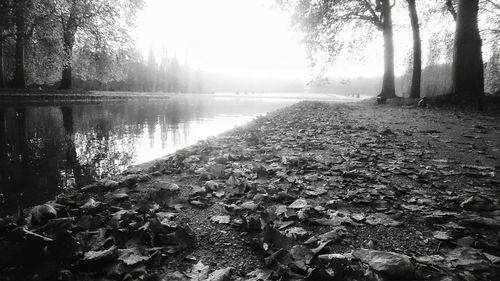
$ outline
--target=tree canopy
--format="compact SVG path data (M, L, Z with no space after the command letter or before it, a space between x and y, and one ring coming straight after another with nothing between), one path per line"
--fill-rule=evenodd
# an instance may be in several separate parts
M398 17L385 23L392 26L400 39L403 33L413 34L413 48L406 47L401 50L402 44L395 44L396 61L400 66L404 62L409 71L401 77L396 77L396 87L405 87L397 90L404 95L414 97L420 96L420 83L424 96L435 93L444 94L457 94L456 87L452 87L452 76L451 65L459 65L465 59L456 57L453 62L453 52L460 48L453 39L461 36L473 40L471 33L462 36L459 28L455 28L460 22L460 14L467 9L460 6L464 1L444 0L440 1L422 0L399 1L361 0L352 1L332 0L276 0L278 4L293 15L293 23L303 34L303 40L307 48L312 67L320 76L339 59L350 57L353 63L358 63L363 59L361 54L374 46L372 42L384 42L385 56L385 71L383 79L381 95L387 92L388 76L395 76L391 71L391 60L395 60L391 53L390 32L382 32L383 36L379 36L375 30L383 30L384 17L390 9ZM474 17L482 40L476 40L476 54L482 47L484 60L497 65L493 55L499 51L494 43L498 39L500 4L499 0L480 0L478 4L478 14L471 19L467 19L465 25L474 29ZM467 84L476 83L471 80L482 80L480 76L465 80ZM402 21L401 15L404 9L411 15ZM473 91L475 96L481 96L483 91L478 88ZM476 56L477 65L482 65L481 56ZM485 71L494 71L496 68L489 65ZM384 2L391 8L384 11ZM454 81L464 81L464 79L454 78ZM444 72L443 76L434 71ZM493 75L486 74L487 80ZM441 83L441 85L433 85L433 83ZM479 73L478 68L474 72ZM493 84L486 81L488 85Z
M3 16L0 30L2 35L0 40L5 48L2 56L8 59L14 57L15 64L10 61L3 62L4 69L11 70L3 74L4 80L13 80L12 87L25 87L26 80L31 84L53 83L55 79L59 81L61 88L70 88L73 79L72 66L76 58L74 54L84 50L89 59L101 55L115 56L132 47L130 33L134 24L136 14L141 8L144 0L22 0L18 1L2 0L1 12ZM26 78L24 72L30 74ZM32 67L37 71L30 71ZM57 72L61 73L57 79Z

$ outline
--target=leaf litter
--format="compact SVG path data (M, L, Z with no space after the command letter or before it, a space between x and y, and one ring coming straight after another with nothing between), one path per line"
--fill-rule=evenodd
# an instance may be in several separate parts
M444 124L455 117L445 112L422 111L418 109L375 108L366 104L331 104L315 102L304 102L273 113L214 138L210 138L139 169L94 184L79 191L68 191L52 201L25 211L25 220L8 217L0 218L0 274L4 280L94 280L242 280L454 280L498 280L500 273L500 218L498 162L498 126L490 126L481 136L488 145L488 157L469 149L460 139L476 126L464 126L455 133L446 130ZM426 122L430 117L442 123L439 131L428 127ZM472 154L478 157L473 163L469 161ZM39 264L50 264L41 271ZM57 248L65 245L64 254Z

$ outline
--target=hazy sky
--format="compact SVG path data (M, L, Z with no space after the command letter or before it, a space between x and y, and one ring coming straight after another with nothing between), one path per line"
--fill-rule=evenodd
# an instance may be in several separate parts
M238 76L292 78L297 78L307 81L309 77L305 48L299 43L301 37L291 26L289 16L283 13L273 6L274 0L146 0L146 6L139 16L136 37L138 46L146 55L151 48L158 54L166 48L170 56L176 55L182 61L186 61L193 67L216 73L230 74ZM327 74L344 77L373 76L381 74L383 70L383 57L382 40L369 44L363 62L354 60L338 64ZM399 38L396 33L395 43L408 42L409 38ZM401 72L402 68L396 65L397 72Z
M139 48L146 52L152 48L158 53L166 47L171 57L175 53L181 61L187 60L191 66L214 72L257 77L269 76L280 77L293 77L302 78L307 76L307 65L304 48L297 42L301 39L293 32L289 24L289 18L270 6L274 1L256 0L146 0L146 6L144 10L139 16L138 22L137 41Z

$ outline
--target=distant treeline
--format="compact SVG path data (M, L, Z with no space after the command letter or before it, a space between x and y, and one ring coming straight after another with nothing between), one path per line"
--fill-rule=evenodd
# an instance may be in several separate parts
M332 63L343 60L362 61L366 53L376 54L377 48L383 55L384 72L380 82L376 83L374 79L333 80L328 83L317 82L309 86L311 91L333 91L339 93L346 92L352 95L379 95L381 104L387 99L400 95L417 99L423 96L446 95L452 103L473 104L478 110L483 107L483 95L498 92L498 44L500 37L500 3L496 0L448 0L444 1L422 0L392 1L388 0L366 1L362 0L340 1L276 0L277 4L292 13L292 22L301 31L312 66L321 74L330 68ZM396 77L396 66L406 65L412 67L401 77Z
M376 77L361 77L350 79L341 79L329 77L323 80L311 82L308 88L310 92L324 92L348 95L375 96L378 94L382 84L380 75ZM452 68L451 64L432 64L424 68L422 72L422 84L421 95L425 97L432 97L450 93L452 84ZM486 94L495 95L500 95L500 53L496 52L484 66L485 70L485 88ZM411 70L406 73L396 78L396 94L401 97L409 97L411 82Z
M74 80L74 87L86 90L125 91L148 92L167 92L184 93L191 92L198 93L204 91L202 83L203 75L202 71L193 69L184 63L180 63L177 57L169 57L166 52L158 60L151 50L147 59L137 52L132 56L124 57L116 69L120 73L110 79L102 79L102 76L90 75L86 76L77 74ZM92 73L91 71L83 70L78 73ZM108 69L108 73L113 71L113 69Z
M450 62L449 64L432 64L424 68L422 72L422 96L432 97L441 95L452 92L452 66ZM492 55L489 60L484 63L484 89L486 95L500 95L500 51L496 48L495 48ZM408 71L406 74L396 79L397 92L399 96L408 97L411 83L411 71Z
M181 93L200 93L223 92L249 93L254 92L304 92L304 86L301 80L286 79L242 77L224 74L216 74L192 68L185 62L181 63L177 57L169 57L166 52L158 59L151 50L146 61L141 55L137 54L133 57L129 56L126 62L121 64L121 74L116 76L116 78L107 80L101 79L107 73L102 73L103 76L95 75L80 75L84 73L95 73L95 71L83 70L79 71L73 81L74 87L86 90L121 91L150 92ZM90 68L96 64L87 66ZM109 73L114 69L108 69Z

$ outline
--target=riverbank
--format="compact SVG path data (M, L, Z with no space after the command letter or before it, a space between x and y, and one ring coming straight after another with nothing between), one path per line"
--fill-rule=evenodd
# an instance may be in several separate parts
M27 104L73 102L71 103L81 102L119 101L141 99L167 99L178 94L166 93L149 93L127 92L103 91L64 90L15 90L9 89L0 91L0 104Z
M230 98L232 97L256 99L274 99L305 100L330 101L337 101L350 102L359 100L360 99L341 95L322 93L226 93L173 93L151 92L129 92L107 91L62 90L28 90L0 89L0 105L58 105L72 103L100 103L112 101L126 101L149 100L165 100L175 97L184 96Z
M153 163L131 168L123 175L88 186L80 191L68 191L49 204L36 207L19 218L0 218L0 280L216 280L302 280L373 280L391 277L396 280L499 280L500 182L500 126L497 116L417 108L412 106L376 105L371 102L336 104L314 102L303 102L260 118L246 125L177 152Z

